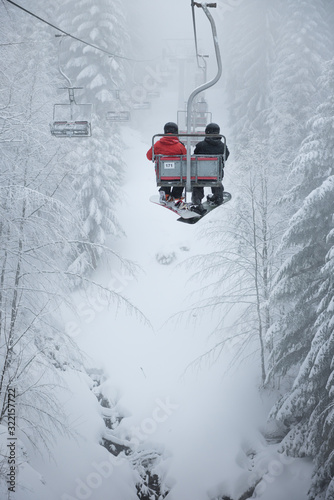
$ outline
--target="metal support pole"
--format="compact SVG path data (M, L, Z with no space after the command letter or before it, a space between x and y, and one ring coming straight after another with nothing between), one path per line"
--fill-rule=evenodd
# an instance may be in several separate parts
M63 37L67 35L55 35L55 37L59 37L60 39L59 43L58 58L58 68L60 73L67 81L69 85L69 88L72 88L72 84L70 79L64 72L61 67L60 60L61 44L62 46Z
M194 2L197 7L202 7L206 15L210 22L212 30L213 39L214 43L218 69L216 76L210 81L196 88L191 94L188 99L187 106L187 134L190 134L191 130L191 123L192 109L193 101L197 94L209 88L215 84L219 79L222 73L222 66L219 46L218 41L216 28L214 20L211 15L208 9L208 6L217 6L214 4L205 4L207 3L198 4ZM186 191L191 193L191 151L190 136L187 139L187 174Z

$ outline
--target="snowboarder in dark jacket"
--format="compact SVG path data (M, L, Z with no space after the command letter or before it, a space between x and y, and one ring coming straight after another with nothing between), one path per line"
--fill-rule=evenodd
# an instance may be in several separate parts
M184 155L187 153L184 145L179 141L178 137L173 136L172 134L178 134L178 127L176 123L172 122L167 122L164 127L164 134L168 134L168 136L164 136L154 144L154 151L155 155ZM166 198L170 200L174 199L175 200L182 198L183 186L174 186L172 190L170 186L161 186L159 190L160 194L160 199L165 201ZM146 155L149 160L152 160L152 148L150 148Z
M205 137L205 139L197 144L194 150L194 155L224 155L224 144L220 137ZM205 209L203 207L201 202L204 196L204 187L194 187L192 191L192 202L195 206L193 210L199 213L205 213ZM212 194L208 196L208 200L218 205L220 205L223 201L223 194L224 188L223 185L211 188ZM206 126L205 134L220 134L220 128L216 123L211 123ZM226 145L226 156L226 161L230 153Z

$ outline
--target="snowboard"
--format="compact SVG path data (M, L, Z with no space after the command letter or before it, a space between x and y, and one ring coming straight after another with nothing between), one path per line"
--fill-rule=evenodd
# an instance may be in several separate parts
M189 206L190 208L191 203L183 203L182 207L180 208L176 207L174 202L161 202L159 198L159 195L155 195L150 197L150 201L153 203L161 206L168 209L176 214L180 216L180 218L188 219L193 218L198 218L201 216L190 210Z
M184 203L181 208L175 206L174 202L160 202L159 195L155 195L150 197L150 201L153 203L161 206L168 209L178 215L179 217L177 221L189 224L194 224L207 215L213 210L219 206L221 206L208 201L203 202L203 207L207 210L205 214L201 215L194 212L190 210L191 203ZM232 197L230 193L224 191L223 196L223 204L227 203Z

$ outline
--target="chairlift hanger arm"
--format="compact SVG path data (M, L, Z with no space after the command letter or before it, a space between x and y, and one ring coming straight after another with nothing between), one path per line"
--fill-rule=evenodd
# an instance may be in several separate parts
M69 85L69 87L73 89L72 83L70 79L64 72L61 67L60 60L60 55L62 42L64 37L68 35L62 35L56 34L55 37L59 37L60 39L59 43L58 56L58 69L60 73L67 81Z
M210 81L203 84L195 89L191 94L188 99L187 106L187 132L189 135L191 128L191 114L193 101L197 94L211 87L220 79L222 72L222 65L217 33L215 24L214 20L209 11L208 7L216 7L217 4L212 4L198 3L192 1L191 4L193 12L193 20L194 18L194 6L201 7L205 13L209 21L211 26L213 39L215 50L216 58L218 67L216 76ZM191 157L190 146L190 139L188 136L187 143L187 180L186 191L191 193L190 166ZM195 21L194 20L195 37L196 33Z
M112 63L114 59L114 56L109 56L110 60L111 58L110 69L110 78L112 82L115 87L115 91L118 92L117 84L114 80L112 76ZM118 96L115 97L118 98Z
M198 47L197 35L196 24L194 7L196 6L204 9L204 10L208 7L215 8L217 7L217 3L205 4L192 1L191 3L192 11L193 26L194 36L196 55L198 68L205 72L205 76L206 74L207 65L204 58L210 56L206 55L199 54ZM199 64L201 59L203 61L203 65ZM203 5L206 7L204 8Z

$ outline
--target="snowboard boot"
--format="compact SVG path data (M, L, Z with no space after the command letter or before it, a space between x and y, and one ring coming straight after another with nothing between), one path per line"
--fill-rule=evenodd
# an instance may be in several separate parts
M220 205L223 203L223 198L219 196L217 196L213 194L209 194L208 196L207 194L207 200L210 204L219 206Z
M178 198L177 197L174 201L175 203L175 207L180 208L185 205L184 200L184 198L182 197Z
M202 216L203 215L208 211L202 206L204 205L201 204L194 204L190 206L190 210Z

